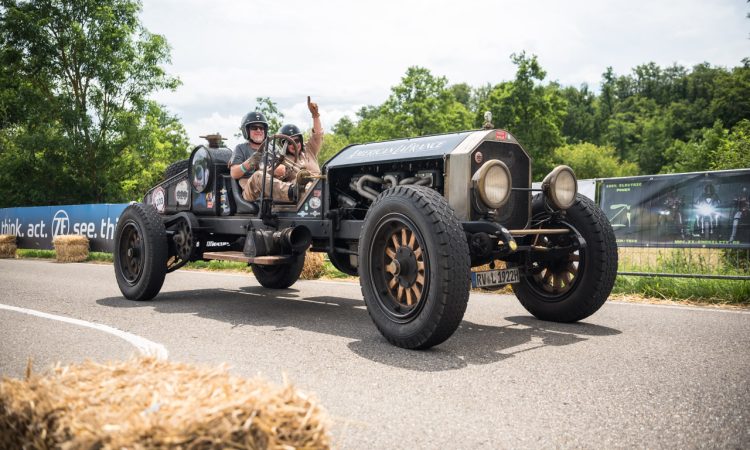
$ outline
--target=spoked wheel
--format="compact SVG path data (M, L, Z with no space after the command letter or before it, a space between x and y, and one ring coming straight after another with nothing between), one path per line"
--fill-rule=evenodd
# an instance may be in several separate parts
M372 255L382 254L383 260L382 266L378 265L375 271L372 275L374 283L379 291L387 290L388 295L378 297L382 308L395 320L400 321L408 320L418 312L427 286L427 279L424 274L429 272L428 262L424 249L424 239L411 221L403 215L397 214L385 216L376 232L371 251Z
M548 295L550 301L557 301L561 298L560 296L571 290L579 279L578 274L586 269L584 266L585 262L581 250L575 250L554 261L546 261L542 263L533 263L532 276L535 282L535 288L539 290L540 295ZM541 235L536 245L543 247L551 248L556 244L569 245L571 242L562 242L553 235L549 236Z
M618 257L616 241L612 227L603 212L588 198L578 195L574 204L567 210L561 221L556 221L545 209L542 196L538 194L532 202L533 221L539 223L542 228L568 228L577 233L585 240L585 247L579 248L574 245L574 233L563 235L550 234L527 237L523 243L548 249L526 254L523 260L512 265L520 265L524 273L518 283L511 286L522 305L538 319L559 322L573 322L584 319L598 310L608 298L615 281Z
M168 248L165 229L160 217L153 206L136 203L127 207L123 212L120 218L115 235L115 244L114 265L116 278L123 295L127 298L133 300L149 300L157 295L163 284L167 269Z
M360 235L358 252L360 281L367 310L376 326L388 341L400 347L412 349L423 349L439 344L449 338L460 324L467 305L470 283L470 262L468 245L460 223L444 197L428 187L408 185L389 189L380 194L368 211Z
M196 252L197 242L195 230L198 226L197 219L191 214L183 213L176 221L169 224L169 228L172 233L171 241L169 249L169 257L167 263L167 273L177 270L192 260Z

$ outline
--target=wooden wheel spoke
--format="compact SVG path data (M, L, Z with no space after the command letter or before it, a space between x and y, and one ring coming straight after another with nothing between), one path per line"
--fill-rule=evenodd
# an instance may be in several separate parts
M420 299L421 295L421 290L416 286L418 285L414 284L411 287L412 292L413 290L415 300L417 301Z
M404 288L403 286L399 285L397 294L396 299L397 297L398 302L402 302L402 298L404 294Z
M408 241L407 236L408 232L406 228L405 227L401 229L401 232L402 246L406 246L408 245Z
M573 277L575 277L576 276L578 272L578 268L572 263L570 263L567 268L568 273Z
M395 259L396 254L395 250L391 249L390 247L386 247L385 250L386 255L390 258L393 259Z
M422 251L421 247L416 247L418 248L414 249L414 254L417 259L419 259L422 255Z
M545 273L543 277L543 283L545 284L549 284L549 282L552 277L552 272L547 269L545 269Z
M425 279L423 274L418 274L416 279L415 281L415 285L418 284L421 286L424 286L424 283Z
M396 277L393 277L389 282L389 289L393 290L398 284L398 281Z
M424 272L425 270L425 263L421 261L419 261L418 260L417 265L418 272Z
M387 272L395 276L396 271L396 267L394 263L392 262L385 267L386 272Z
M413 250L415 250L416 234L412 232L407 246Z
M413 303L412 296L412 292L410 288L406 288L408 289L405 289L406 298L406 302L408 306L411 306Z
M394 244L394 248L398 249L400 246L399 242L398 241L398 237L397 239L396 233L395 233L391 235L393 244Z

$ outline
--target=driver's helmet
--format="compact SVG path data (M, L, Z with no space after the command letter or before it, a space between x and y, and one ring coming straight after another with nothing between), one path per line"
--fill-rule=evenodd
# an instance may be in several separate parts
M303 135L300 129L296 125L292 124L285 124L278 132L278 134L283 134L289 136L293 138L298 137L301 145L299 151L304 151L304 144Z
M265 132L267 136L268 130L268 123L265 117L261 112L253 111L248 113L243 117L240 128L242 132L243 137L247 140L249 140L248 126L254 124L260 124L264 126Z

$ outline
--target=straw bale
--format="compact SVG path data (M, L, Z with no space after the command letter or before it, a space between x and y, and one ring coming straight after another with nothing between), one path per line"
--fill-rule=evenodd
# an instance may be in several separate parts
M15 243L0 243L0 258L15 258L16 254L17 247Z
M324 272L324 255L321 253L308 251L305 256L305 261L302 272L300 276L301 279L311 280L320 278Z
M89 241L85 236L77 235L61 235L56 237L53 239L53 243L56 253L56 260L59 262L80 262L84 261L88 258L89 250Z
M15 239L17 239L16 235L2 234L0 234L0 244L16 244L17 240Z
M88 361L81 364L55 368L43 375L27 373L26 380L4 378L0 384L0 448L131 449L177 448L186 449L250 448L303 448L307 449L330 448L329 418L315 399L300 392L286 381L283 386L274 386L261 379L249 380L230 375L225 367L205 368L150 358L141 358L103 364Z

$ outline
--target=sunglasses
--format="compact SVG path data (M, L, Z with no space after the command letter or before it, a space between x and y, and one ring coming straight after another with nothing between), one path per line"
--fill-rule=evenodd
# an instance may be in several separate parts
M248 127L252 131L263 131L266 129L262 126L256 125L252 125Z

